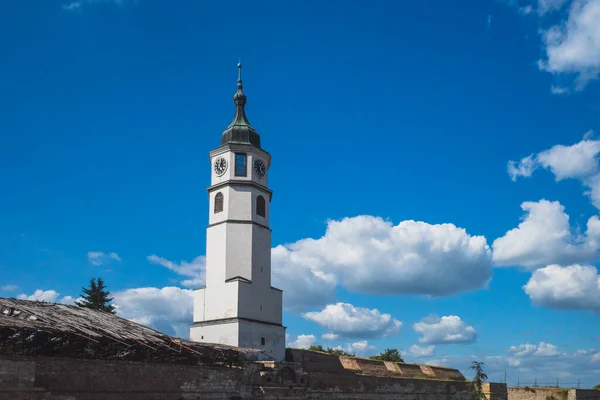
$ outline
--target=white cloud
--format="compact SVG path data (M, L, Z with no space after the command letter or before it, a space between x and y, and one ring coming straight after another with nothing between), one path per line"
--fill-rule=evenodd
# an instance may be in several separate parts
M589 138L594 132L589 130L584 136L583 140L571 146L560 145L556 145L549 149L536 154L529 155L518 162L512 161L508 161L508 172L514 182L519 177L530 177L535 169L541 167L549 170L554 174L557 181L570 178L582 180L584 184L597 175L600 170L598 162L598 154L600 154L600 140L590 140Z
M536 355L539 346L529 345L534 347L535 351L519 356L513 354L507 355L484 355L480 354L469 356L448 356L427 360L428 365L442 365L459 369L469 380L473 375L473 371L469 367L473 361L484 361L484 368L489 377L488 382L501 382L504 378L505 370L508 375L510 384L515 385L518 377L522 386L527 385L532 386L535 380L539 382L556 382L557 377L561 378L562 383L564 378L569 378L567 382L576 382L580 379L582 388L590 388L597 383L597 374L594 370L595 362L593 361L594 355L599 353L580 355L572 353L562 353L552 356L543 356L544 350ZM522 345L510 347L511 349L523 349ZM515 351L509 349L511 354Z
M293 341L289 342L288 341L287 347L292 348L303 349L307 349L311 346L315 344L317 340L315 336L311 334L310 335L306 335L302 334L303 335L298 335L297 339Z
M58 303L71 305L74 304L74 299L70 296L66 296L59 300L60 295L61 294L53 290L45 290L37 289L33 294L29 295L25 294L21 294L17 295L17 299L34 301L38 301L52 303Z
M559 10L568 1L566 0L539 0L538 3L537 10L538 14L542 15L551 12Z
M334 301L335 297L335 290L337 283L337 279L330 273L323 272L300 252L295 252L281 245L272 249L272 278L273 286L283 290L283 305L285 310L298 311L321 306Z
M525 292L530 298L533 304L555 309L572 310L588 310L600 312L600 276L597 269L592 266L573 265L564 267L557 265L550 265L546 267L536 270L523 288Z
M314 274L320 274L319 279L328 282L329 293L333 296L334 281L352 291L376 294L411 294L435 296L445 296L463 291L474 290L486 285L491 277L491 253L484 236L469 236L465 230L450 224L433 225L409 220L395 225L378 217L360 216L337 221L329 221L325 235L319 239L303 239L285 246L279 246L275 251L287 252L287 259L293 259L295 268L303 266ZM298 283L292 271L288 272L290 289ZM274 257L274 277L281 272L276 257ZM303 278L298 288L304 288ZM310 298L308 294L302 292L303 297Z
M413 325L413 329L418 333L423 334L418 343L430 344L469 343L474 342L477 337L475 329L471 326L469 326L457 316L444 316L440 318L433 316L429 316Z
M434 355L435 345L430 345L426 347L422 347L417 345L412 345L409 349L408 351L411 356L417 358L428 357Z
M565 213L563 205L556 201L548 201L543 199L538 202L522 202L521 207L527 214L518 227L510 230L503 236L493 241L493 260L497 266L524 266L532 269L552 263L567 264L592 260L596 258L600 237L600 220L595 215L588 220L586 235L582 235L572 232L569 223L569 216Z
M517 346L510 346L509 351L514 354L514 356L519 358L532 356L537 357L552 357L560 355L557 346L541 341L539 345L531 344L521 344ZM520 361L517 363L513 363L516 365L521 365Z
M524 356L532 354L537 350L537 346L532 344L521 344L517 346L511 346L509 350L509 351L513 352L515 356Z
M544 30L542 35L547 57L539 61L540 69L547 71L556 75L574 75L576 79L576 89L583 89L589 81L597 78L600 72L600 0L572 0L567 19ZM564 2L554 0L552 1L540 1L540 4L555 4Z
M321 336L323 340L335 340L339 339L339 335L338 334L330 333L326 333Z
M122 261L118 254L113 252L108 253L93 251L87 252L88 261L93 265L97 266L108 265L111 261L115 261L119 262Z
M539 346L534 354L536 356L549 357L556 356L560 354L557 347L551 344L543 342L540 342Z
M530 177L535 169L538 167L534 159L534 155L531 155L524 158L519 162L511 161L508 162L507 171L510 176L512 181L515 182L518 177Z
M11 292L18 290L20 288L16 285L8 284L4 285L0 285L0 291Z
M148 287L131 289L114 293L114 299L113 303L119 316L150 327L162 332L184 338L189 338L189 325L193 319L193 299L192 290L175 287L167 287L161 288Z
M404 221L395 226L379 217L359 216L338 221L329 221L325 235L319 239L302 239L290 244L278 246L272 249L272 285L284 291L284 310L297 312L321 307L334 301L336 287L343 286L352 291L376 294L410 294L434 296L446 296L465 291L476 290L486 285L491 278L491 251L484 236L471 236L463 229L450 224L431 225L424 222ZM162 265L182 275L193 278L182 283L188 286L202 282L204 278L205 259L198 257L191 263L176 264L163 258L154 255L147 257L149 261Z
M369 344L367 340L362 340L353 343L349 343L345 346L345 350L347 353L354 354L358 356L363 357L372 354L376 350L375 346Z
M181 284L187 287L196 287L204 285L206 265L206 256L199 256L190 262L182 261L178 264L156 255L151 255L146 258L151 263L161 265L175 272L180 275L190 278L182 281Z
M347 303L339 303L326 306L321 312L308 312L302 314L305 319L313 321L330 330L341 337L350 337L373 338L389 336L397 333L402 325L400 321L391 317L391 315L382 313L376 309L360 308Z

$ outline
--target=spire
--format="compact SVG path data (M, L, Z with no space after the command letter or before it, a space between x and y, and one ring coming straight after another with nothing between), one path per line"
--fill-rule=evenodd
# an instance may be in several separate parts
M233 97L236 110L233 120L224 132L223 132L221 140L221 145L229 143L251 144L259 148L260 148L260 137L254 128L250 124L245 114L245 110L244 108L247 100L246 96L243 92L242 75L242 65L240 61L238 64L238 72L237 91Z

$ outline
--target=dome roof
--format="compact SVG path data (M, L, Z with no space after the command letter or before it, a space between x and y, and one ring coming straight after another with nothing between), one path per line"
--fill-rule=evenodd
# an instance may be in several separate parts
M233 97L236 110L233 120L223 133L221 139L221 145L230 143L245 144L250 144L260 149L260 136L250 124L245 114L246 95L242 92L243 84L242 86L241 71L242 66L240 62L238 65L238 74L237 91Z

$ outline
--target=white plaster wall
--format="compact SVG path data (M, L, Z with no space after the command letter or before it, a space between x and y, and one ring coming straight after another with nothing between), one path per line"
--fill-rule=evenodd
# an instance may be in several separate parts
M218 324L203 326L193 326L190 330L190 339L197 342L206 343L225 344L235 346L239 346L239 325L236 323L228 323L226 324Z
M280 324L282 323L282 292L271 288L261 288L253 284L245 284L240 281L239 292L239 298L238 315L242 318L246 318Z
M229 202L224 203L228 210L228 219L250 221L252 218L252 202L253 194L257 189L245 186L232 186L229 191Z
M239 330L239 346L242 347L261 349L273 357L277 361L282 361L285 357L285 327L281 326L277 326L260 324L247 321L240 321ZM265 337L265 345L261 345L261 338Z
M203 321L205 317L205 312L204 314L205 306L205 289L203 288L194 290L193 295L193 322L199 321Z
M260 226L252 225L252 235L253 239L252 243L253 283L260 288L267 289L271 287L271 231Z
M252 255L253 245L252 224L229 223L225 223L227 236L226 273L226 280L240 276L248 280L252 280ZM207 268L210 266L207 263Z
M232 282L224 283L217 285L207 286L205 290L205 320L212 320L237 317L238 315L239 289L239 282L234 281Z
M212 287L224 283L226 274L227 241L226 240L227 224L221 224L207 228L206 247L206 287Z

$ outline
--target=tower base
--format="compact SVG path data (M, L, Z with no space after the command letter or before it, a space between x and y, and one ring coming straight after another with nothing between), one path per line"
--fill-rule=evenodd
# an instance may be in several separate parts
M243 318L228 318L216 320L194 322L190 327L190 340L202 343L214 343L225 344L238 347L258 349L263 351L267 355L276 361L283 361L285 357L285 335L286 327L276 324L255 320Z

